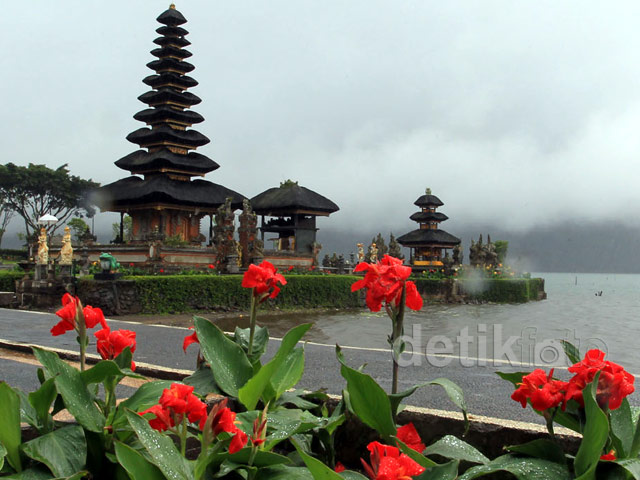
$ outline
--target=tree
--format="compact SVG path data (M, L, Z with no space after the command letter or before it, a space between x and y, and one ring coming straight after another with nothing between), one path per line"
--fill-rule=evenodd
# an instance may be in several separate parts
M9 163L0 167L0 198L4 199L12 210L24 220L27 239L32 238L39 227L37 222L40 217L49 213L58 219L57 223L46 227L49 234L52 234L72 216L94 216L95 210L90 199L90 193L100 184L69 174L66 163L54 170L49 168L45 165L36 165L30 163L28 167L20 166Z
M504 240L498 240L494 242L494 247L497 255L498 261L498 263L504 264L507 255L508 247L509 242Z
M2 192L0 192L0 247L1 245L3 236L10 221L15 214L15 212L8 203L6 198Z
M114 238L113 243L125 243L129 242L132 238L133 232L133 221L131 216L125 215L123 218L123 227L124 239L120 239L120 222L112 223L112 227L113 237Z
M389 245L389 249L388 253L389 255L399 259L404 259L404 255L402 253L401 247L399 243L397 241L393 233L390 233Z
M79 241L89 233L90 233L90 228L88 224L81 218L75 217L68 222L68 225L73 232L74 237L76 241Z

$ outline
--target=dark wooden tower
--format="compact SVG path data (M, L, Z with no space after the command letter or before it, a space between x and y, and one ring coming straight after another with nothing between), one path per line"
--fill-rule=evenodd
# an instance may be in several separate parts
M419 228L399 237L397 241L402 245L411 249L411 265L416 270L422 270L442 266L442 251L459 245L461 240L445 231L438 228L439 224L448 219L446 215L435 210L444 204L437 196L431 194L431 190L427 188L425 193L413 203L422 209L411 215L410 219L420 224Z
M142 148L114 162L118 167L128 171L133 175L102 187L99 193L99 205L104 210L130 214L133 221L133 242L143 242L157 238L173 237L196 244L204 240L200 234L200 220L206 215L213 216L218 207L230 196L233 208L241 208L243 196L223 186L201 179L192 180L192 177L201 177L219 167L216 162L194 150L211 142L206 136L191 128L205 119L190 108L202 100L186 90L197 85L198 81L187 75L196 67L184 60L192 55L185 47L191 44L185 37L189 32L180 26L187 22L184 16L172 6L156 19L162 26L155 31L161 35L153 41L158 47L150 52L157 58L146 65L156 73L142 79L152 89L137 98L149 107L135 114L133 118L147 125L127 135L127 140Z

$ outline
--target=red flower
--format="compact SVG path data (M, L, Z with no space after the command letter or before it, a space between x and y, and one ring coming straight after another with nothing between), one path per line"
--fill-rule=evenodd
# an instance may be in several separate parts
M194 332L184 338L183 343L183 350L186 352L187 347L193 343L199 343L199 340L196 332L194 330ZM195 327L190 327L191 330Z
M164 273L164 269L160 269L159 272L160 273Z
M235 424L236 413L232 411L227 407L227 398L224 398L221 402L217 403L212 409L208 416L211 418L211 427L214 437L223 432L226 432L234 435L229 446L229 453L234 453L242 449L246 444L248 440L247 434L238 428ZM200 423L200 428L204 428L205 422Z
M409 447L418 452L421 453L425 450L425 446L422 442L420 437L413 423L409 423L397 429L397 438L404 443Z
M288 268L288 271L292 271L294 268L293 264L292 266L291 264Z
M568 368L569 372L574 373L574 377L570 379L566 393L566 401L573 399L584 407L582 392L586 385L593 381L597 372L600 372L597 389L596 399L601 408L608 407L611 411L619 408L624 398L634 392L634 376L625 371L623 367L615 363L604 360L605 353L597 349L593 349L588 351L583 360Z
M97 349L102 358L106 360L111 360L119 356L126 347L130 347L132 353L134 353L136 348L136 333L132 331L121 329L112 332L108 326L104 326L104 328L94 333L97 339ZM135 364L132 360L131 365L131 370L135 370Z
M206 405L192 393L194 388L191 386L175 383L170 388L164 390L159 400L159 404L152 407L140 413L142 415L148 413L152 413L157 417L149 421L150 425L155 429L160 431L165 430L181 423L185 415L191 423L203 423L207 417Z
M134 263L130 262L129 265L129 267L133 267L134 265Z
M346 470L346 468L342 463L338 461L335 466L334 471L338 473L342 472Z
M413 476L422 474L425 469L405 454L401 454L398 448L381 444L378 442L372 442L367 447L370 453L371 465L367 464L362 458L361 461L365 471L371 480L411 480Z
M528 398L531 402L532 406L535 410L541 411L558 406L564 401L567 383L562 381L553 379L553 368L548 375L541 369L536 369L531 373L523 377L519 387L514 392L511 396L512 399L521 403L524 409L526 406Z
M287 283L284 277L280 274L276 273L277 269L268 261L264 261L259 265L250 264L248 269L243 276L242 287L247 288L253 288L253 293L254 297L259 297L261 301L267 298L275 298L278 294L280 290L277 284L284 285Z
M78 330L78 322L83 321L86 328L94 328L99 322L103 327L107 325L101 308L94 308L90 306L82 307L82 304L78 298L73 296L66 292L62 298L62 304L64 306L55 313L62 320L51 329L51 335L56 336L61 335L72 330Z
M215 267L213 264L209 264L208 267L208 268L212 270L216 268Z
M617 458L615 452L616 451L612 449L606 454L601 455L600 460L611 461L615 461Z
M402 265L402 260L384 254L382 261L375 263L360 262L353 271L356 272L366 271L365 277L361 280L356 281L351 287L351 291L367 288L366 303L370 310L374 312L380 311L383 301L394 308L398 307L402 297L403 288L406 292L406 305L413 310L418 310L422 308L423 300L413 282L406 279L411 275L411 267Z
M230 454L235 453L243 448L246 444L248 440L246 433L239 429L236 429L236 432L231 441L228 450Z

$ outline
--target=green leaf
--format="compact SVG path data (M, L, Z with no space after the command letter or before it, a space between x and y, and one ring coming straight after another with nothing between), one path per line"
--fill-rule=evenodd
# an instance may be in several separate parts
M157 403L164 389L168 389L175 382L164 380L159 380L142 384L133 395L122 402L118 408L129 409L136 412L150 407Z
M57 390L55 385L55 381L53 378L49 378L41 385L39 389L33 392L29 393L28 397L29 403L32 407L39 425L40 425L47 431L51 430L53 422L52 418L49 412L53 403L57 396Z
M415 385L408 389L404 391L393 394L388 394L389 399L393 413L397 415L401 402L407 397L413 394L417 389L422 387L428 385L428 383L424 383Z
M193 374L183 379L183 383L194 387L194 392L204 397L205 396L210 393L221 393L216 382L210 367L204 364L196 370L195 370Z
M279 398L277 402L278 405L284 405L289 403L300 409L304 409L307 410L316 408L318 406L316 404L307 400L300 395L305 393L301 390L290 391L292 392L287 391L282 393Z
M446 458L457 460L463 460L473 463L488 464L490 460L476 449L476 448L452 435L447 435L436 442L426 447L423 455L439 455Z
M206 319L195 316L194 323L199 340L202 354L210 365L217 384L226 394L237 397L240 388L244 386L253 375L253 368L243 349L237 344L231 340L216 326Z
M397 438L394 439L400 451L409 457L421 466L426 468L435 466L438 464L430 459L421 454L422 453L415 450L406 445L406 444Z
M340 347L336 345L336 354L338 359L341 364L341 373L347 382L347 384L345 400L351 411L356 415L366 424L380 433L381 435L392 436L396 434L396 427L393 418L391 404L386 393L371 376L357 371L346 364L343 356Z
M595 470L597 466L604 447L608 439L609 427L606 414L601 410L596 401L596 394L600 373L599 371L594 378L593 382L587 385L583 390L583 398L585 406L586 423L584 428L583 437L574 461L574 470L577 478L582 480L595 479Z
M267 327L256 326L254 332L254 337L253 341L252 352L248 352L248 356L254 359L259 359L266 351L269 339L269 333ZM243 329L236 327L234 334L235 343L239 345L246 351L248 351L249 340L250 336L250 328Z
M192 480L193 476L189 465L185 459L176 448L171 438L154 430L149 426L148 421L130 410L126 410L126 416L131 426L136 433L141 444L155 464L167 478L174 480Z
M304 355L304 349L301 347L296 347L289 353L282 364L275 373L270 381L274 394L273 398L278 399L288 390L294 387L299 381L304 371L305 360Z
M628 400L625 398L619 408L611 411L609 416L613 445L616 451L617 457L619 459L628 457L631 450L634 436L634 424L632 418L632 414Z
M116 441L115 444L115 451L118 461L128 473L132 480L164 480L165 478L157 467L149 462L145 457L135 450L127 445Z
M510 455L506 455L497 458L486 465L480 465L471 468L458 478L461 480L468 480L492 474L501 471L509 472L519 480L570 480L571 476L566 466L538 458L516 457Z
M54 431L36 438L24 444L23 449L24 453L31 458L46 465L56 477L67 477L75 474L85 467L87 454L87 446L83 429L78 425L71 425Z
M565 354L571 363L575 364L580 362L581 357L579 349L569 342L565 340L559 340L564 350Z
M640 480L640 459L634 458L627 459L618 459L613 462L628 472L635 480Z
M246 383L238 392L238 398L248 410L253 410L256 406L265 389L274 375L283 364L297 343L313 324L301 324L289 330L283 339L277 352L271 360L266 364L251 378ZM265 403L273 399L264 399Z
M38 422L38 416L35 409L31 404L29 400L29 396L17 387L13 390L18 394L20 401L20 417L22 423L26 423L34 428L39 429L43 426Z
M566 458L561 448L559 448L557 443L547 439L537 439L521 445L509 446L505 447L508 451L533 457L543 459L562 464L566 464Z
M294 467L283 465L279 465L271 467L267 467L259 470L255 480L313 480L313 477L306 467Z
M517 388L522 381L522 378L531 372L499 372L499 371L495 373L503 379L508 381L514 385Z
M451 460L451 461L443 464L439 464L428 468L420 475L414 478L417 480L454 480L458 478L459 460Z
M466 434L469 427L469 423L467 415L467 408L462 389L454 382L446 378L439 378L428 383L431 385L438 385L444 388L446 393L450 399L457 407L461 409L463 416L465 425L464 434Z
M45 469L41 469L36 467L37 468L30 468L18 473L1 478L4 478L10 480L52 480L53 478L50 472Z
M20 399L18 395L6 382L2 381L0 384L0 404L2 407L2 413L0 416L0 442L6 450L7 459L10 465L18 472L22 471L19 449L21 443L20 410Z
M298 453L311 473L314 480L343 480L340 475L320 461L305 453L298 443L293 440L291 440Z
M86 386L103 382L110 377L123 377L127 376L142 379L146 378L140 375L135 374L129 370L122 370L114 360L102 360L89 369L79 373Z
M34 354L38 360L43 366L49 376L54 378L57 389L64 401L65 406L71 415L75 417L76 421L88 430L95 432L102 432L105 424L105 419L93 401L92 396L87 389L83 381L79 371L59 359L55 353L35 347L33 349Z
M7 454L7 450L6 449L2 443L0 443L0 471L1 471L4 465L4 461Z

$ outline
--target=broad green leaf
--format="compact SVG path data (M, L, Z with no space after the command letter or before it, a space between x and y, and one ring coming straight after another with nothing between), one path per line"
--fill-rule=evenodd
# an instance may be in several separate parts
M210 365L217 384L226 394L237 397L240 388L244 386L253 375L253 368L243 349L237 344L231 340L216 326L206 319L195 316L194 323L199 340L202 354Z
M350 480L367 480L367 477L355 471L350 470L346 470L344 471L339 473L339 474L343 479Z
M122 402L119 406L119 408L125 408L134 411L139 411L150 407L157 403L164 389L168 389L175 382L164 380L159 380L142 384L133 395Z
M41 385L39 389L33 392L29 393L28 397L29 403L32 407L37 419L39 425L40 425L47 431L51 430L53 421L49 412L54 401L57 395L57 390L55 385L55 381L53 378L49 378Z
M20 399L17 393L5 382L0 382L0 404L2 407L2 413L0 416L0 442L6 450L6 458L10 465L18 472L22 471L19 449L21 443L20 410Z
M145 377L134 373L129 370L122 370L114 360L102 360L90 368L80 373L82 379L87 386L93 384L104 382L107 378L120 376L121 377L127 376L142 379Z
M609 418L613 444L617 454L617 458L624 458L628 457L632 446L634 434L634 427L629 401L625 398L619 408L610 412Z
M634 426L635 429L631 447L630 452L628 456L631 458L637 458L640 453L640 421L636 420ZM632 408L632 415L635 413Z
M629 458L630 459L622 459L616 460L613 462L625 470L636 480L640 480L640 459L634 458L633 459Z
M547 460L561 464L566 464L566 458L561 448L559 448L557 443L547 439L537 439L521 445L509 446L505 447L508 451L533 457Z
M6 449L2 443L0 443L0 471L1 471L4 465L4 461L7 454L7 450Z
M290 391L283 392L278 399L277 404L279 405L292 404L299 409L303 409L307 410L312 409L318 406L314 403L309 401L301 397L305 393L301 390Z
M54 431L36 438L24 444L23 449L24 453L31 458L46 465L56 477L66 477L74 475L85 467L87 454L87 447L83 429L78 425L71 425Z
M165 478L157 467L149 462L143 455L127 445L116 441L115 444L115 451L118 461L128 473L132 480L164 480Z
M463 460L473 463L488 464L490 460L476 449L476 448L452 435L447 435L436 442L426 447L423 455L439 455L446 458L457 460Z
M132 372L131 367L133 354L130 346L124 348L122 352L113 360L117 365L123 372L127 372L127 376L133 376L138 375Z
M413 394L417 389L422 387L428 385L428 383L422 383L414 386L404 391L393 394L388 394L389 399L393 413L396 415L399 413L399 408L402 401L407 397Z
M306 467L294 467L283 465L277 465L275 466L262 468L257 472L256 480L313 480L313 477L310 472Z
M238 398L248 410L253 410L256 406L265 389L274 375L283 364L289 354L295 347L297 343L313 324L301 324L289 330L281 342L280 347L274 357L266 364L238 390ZM264 399L265 403L271 400L271 399Z
M565 340L559 340L567 357L572 364L580 363L581 359L581 355L577 347Z
M78 370L60 360L56 354L36 347L33 350L35 356L45 369L50 377L54 378L57 389L60 394L69 413L74 416L77 422L88 430L95 432L102 432L105 423L105 419L93 401L92 396L87 389Z
M422 453L412 449L403 442L397 438L394 439L400 451L411 458L413 460L420 465L426 468L435 466L438 464L430 459L424 456Z
M340 347L336 345L336 354L338 359L341 364L341 373L347 382L347 384L345 400L351 411L361 419L365 424L378 431L381 435L388 436L392 436L396 434L396 427L393 418L391 404L386 393L371 376L357 371L346 364L343 356Z
M451 461L443 464L439 464L428 468L420 475L414 478L417 480L454 480L458 478L459 460L451 460Z
M503 379L508 381L514 385L517 388L522 381L522 378L531 372L499 372L499 371L495 373Z
M509 472L518 480L570 480L571 476L566 466L538 458L516 457L510 455L506 455L497 458L486 465L481 465L470 468L464 474L459 477L459 480L469 480L481 477L502 471Z
M7 476L3 478L10 480L51 480L55 477L52 477L51 473L46 470L46 468L38 468L36 467L23 470L22 472Z
M295 386L299 381L304 371L305 360L304 355L304 349L301 347L296 347L289 353L282 364L274 374L270 381L271 386L274 392L273 398L277 399L287 391Z
M222 393L218 387L210 367L208 365L204 365L199 368L191 375L183 379L183 383L194 387L194 392L202 396L205 396L210 393Z
M254 359L259 359L266 351L269 339L269 333L267 327L256 326L254 332L254 337L253 341L252 352L248 352L248 356ZM248 351L248 348L250 336L250 328L243 328L236 327L234 334L234 341L246 351Z
M36 411L32 405L29 400L29 396L17 387L13 390L18 394L20 401L20 417L22 423L26 423L34 428L39 429L42 427L38 420L38 416Z
M152 429L147 421L139 415L127 409L126 416L131 426L136 433L139 441L155 464L167 478L174 480L192 480L193 476L189 465L185 459L176 448L171 438Z
M438 385L444 388L446 393L450 399L457 407L461 409L463 415L465 426L465 434L468 432L469 424L467 414L467 408L462 389L452 381L446 378L439 378L428 383L431 385Z
M312 457L303 451L303 450L298 443L292 440L292 442L298 453L311 473L314 480L342 480L342 477L337 473L319 460Z
M595 479L595 471L604 447L608 439L609 427L606 414L600 409L595 398L599 379L600 372L598 372L594 378L593 382L587 385L583 390L583 398L585 406L586 423L584 428L583 437L574 461L574 470L577 478L582 480Z
M220 453L212 453L204 457L202 455L196 462L195 478L199 478L203 474L209 465L213 465L214 467L218 467L226 461L241 465L248 465L252 452L252 448L246 447L233 454L218 452ZM292 463L290 459L284 456L271 452L262 450L258 450L255 454L252 464L255 467L262 468Z

